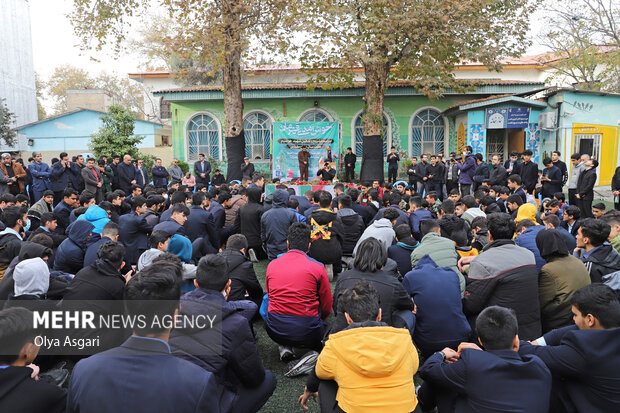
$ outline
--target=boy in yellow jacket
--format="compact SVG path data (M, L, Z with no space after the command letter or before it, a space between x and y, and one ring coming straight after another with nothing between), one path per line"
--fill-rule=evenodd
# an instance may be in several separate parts
M408 330L391 327L381 321L381 312L378 293L367 281L361 280L353 287L345 292L340 299L348 325L346 329L330 336L318 358L315 370L317 377L322 380L319 390L319 397L322 412L387 412L394 413L415 411L417 404L413 378L419 366L418 355ZM299 398L303 409L308 398L316 395L307 391Z

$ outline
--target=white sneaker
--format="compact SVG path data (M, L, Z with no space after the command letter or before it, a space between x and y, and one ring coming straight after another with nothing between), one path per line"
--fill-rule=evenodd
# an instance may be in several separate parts
M251 262L258 262L258 260L255 252L251 247L248 251L249 259L250 257Z
M294 359L295 355L291 347L287 346L279 345L278 347L280 358L280 360L284 362L288 362Z

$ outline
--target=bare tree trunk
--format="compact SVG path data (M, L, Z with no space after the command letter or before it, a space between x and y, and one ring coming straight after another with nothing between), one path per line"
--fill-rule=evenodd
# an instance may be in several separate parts
M243 129L243 107L241 83L241 51L239 27L240 27L240 18L239 13L233 10L227 17L230 21L228 34L225 39L225 57L223 65L224 106L225 134L227 165L227 181L236 180L240 180L242 176L240 168L245 154L245 141Z
M386 89L389 70L389 64L375 63L367 63L364 65L365 73L365 115L363 119L363 157L360 178L361 182L377 180L383 183L384 177L383 140L388 137L382 137L383 123L384 94Z

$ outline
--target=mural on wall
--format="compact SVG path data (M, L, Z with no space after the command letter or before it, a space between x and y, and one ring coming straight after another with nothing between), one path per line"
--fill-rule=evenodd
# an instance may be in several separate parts
M456 143L456 147L454 151L458 153L462 153L466 144L466 138L465 125L461 121L458 128Z
M540 162L540 130L537 123L530 123L526 129L525 148L532 150L533 154L532 161L538 163Z
M469 130L467 144L472 147L474 153L481 153L484 157L486 152L485 131L484 125L470 125Z

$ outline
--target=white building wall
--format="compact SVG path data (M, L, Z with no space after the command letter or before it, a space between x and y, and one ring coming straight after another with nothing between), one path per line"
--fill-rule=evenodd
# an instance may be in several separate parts
M24 0L0 0L0 98L5 98L7 107L16 114L15 126L21 126L38 120L35 81L29 8L28 2Z

